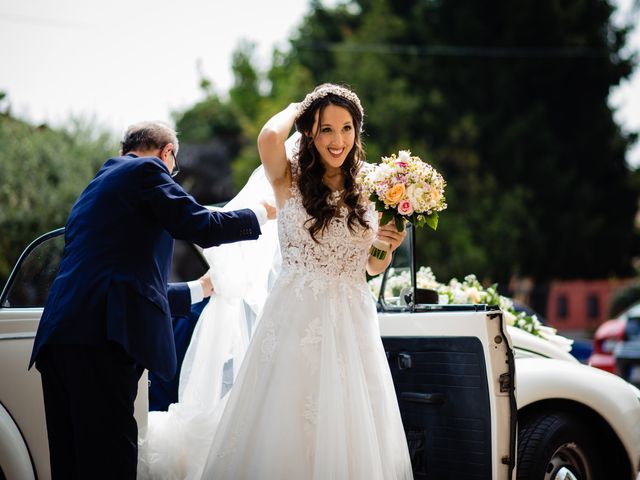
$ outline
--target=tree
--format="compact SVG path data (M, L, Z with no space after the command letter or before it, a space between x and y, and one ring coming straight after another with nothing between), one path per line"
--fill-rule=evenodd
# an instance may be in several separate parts
M205 98L190 107L173 113L180 141L179 161L181 173L175 179L202 204L215 204L228 200L234 193L230 165L233 158L237 157L245 141L243 130L241 109L216 93L210 80L202 76L200 83Z
M233 162L232 168L235 188L240 189L245 183L254 169L260 165L260 161L256 141L261 128L268 119L280 110L289 102L302 98L304 94L312 89L314 85L310 72L295 61L290 61L289 57L276 49L273 54L271 67L267 73L255 72L258 77L267 81L271 88L269 92L265 95L261 93L256 97L254 115L244 117L244 133L247 140L240 154ZM238 73L236 70L235 75L238 84Z
M421 257L442 277L462 276L474 271L481 278L506 284L512 275L527 275L544 282L552 278L587 278L628 275L640 244L634 225L640 187L625 163L624 154L634 136L622 133L606 100L611 87L629 75L637 59L621 55L629 28L615 28L611 22L613 7L607 0L526 0L515 3L503 0L488 6L471 0L453 2L369 0L351 1L329 8L314 0L285 52L275 50L269 70L263 73L254 67L252 43L241 43L233 58L234 85L226 102L208 91L207 98L183 114L178 123L184 143L211 141L215 137L228 147L236 192L259 162L255 140L264 121L291 101L300 101L313 86L326 81L345 83L357 90L365 107L365 146L369 162L404 148L437 166L448 181L448 210L443 213L438 231L422 235L426 240L418 245Z
M512 274L531 275L541 282L552 278L599 277L631 274L631 257L636 254L637 234L633 224L639 192L623 157L633 137L625 135L615 123L607 101L609 89L630 74L636 57L624 58L621 53L629 29L616 29L610 21L613 6L605 0L571 0L560 3L550 0L500 1L491 7L472 0L445 2L360 0L328 9L316 1L291 42L291 49L282 63L310 72L315 84L329 80L350 84L361 95L365 108L366 147L370 162L404 147L440 168L448 182L449 209L443 213L439 230L418 247L439 276L461 276L473 271L481 277L506 283Z
M3 285L23 249L36 237L50 230L63 226L74 201L105 160L117 152L117 144L107 132L90 120L72 119L64 128L51 128L45 125L37 127L5 114L0 114L0 202L0 285Z
M260 81L259 74L253 66L253 58L255 50L255 43L242 41L233 53L232 58L232 69L234 76L234 83L229 92L230 104L235 106L242 116L248 119L253 118L258 111L261 97L259 89L259 85Z

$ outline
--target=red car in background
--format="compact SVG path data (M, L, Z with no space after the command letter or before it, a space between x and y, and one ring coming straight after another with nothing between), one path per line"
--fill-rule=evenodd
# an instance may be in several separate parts
M629 318L640 318L640 304L635 304L624 312L617 318L609 320L600 325L594 334L593 343L593 350L591 356L589 357L588 364L594 367L599 368L612 373L617 374L615 354L616 350L625 339L625 330Z

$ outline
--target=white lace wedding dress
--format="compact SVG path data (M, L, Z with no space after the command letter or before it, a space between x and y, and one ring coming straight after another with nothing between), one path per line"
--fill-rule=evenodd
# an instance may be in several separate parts
M412 479L412 472L408 450L391 376L380 336L375 304L366 282L365 267L377 224L377 215L372 206L365 217L373 228L350 232L346 220L347 208L340 208L340 216L333 219L316 244L304 224L308 217L301 201L300 193L294 183L291 197L279 211L277 224L282 263L280 272L261 311L258 323L230 393L205 415L185 415L169 430L156 429L155 435L162 435L164 443L184 452L177 468L175 456L155 451L155 462L142 478L245 479L345 480ZM189 437L190 427L200 432L209 429L210 437L201 434Z

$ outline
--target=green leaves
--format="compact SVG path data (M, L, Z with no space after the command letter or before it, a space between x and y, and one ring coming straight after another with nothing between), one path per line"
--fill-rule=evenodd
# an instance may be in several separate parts
M428 226L435 230L437 229L439 217L437 212L435 212L425 217L425 221Z
M398 215L396 215L395 218L396 229L400 232L404 231L405 225L405 220L402 216Z
M632 274L630 264L640 245L633 223L640 185L632 183L624 157L632 137L620 131L607 102L609 90L632 72L632 56L620 54L628 30L615 28L610 19L613 7L598 0L567 0L560 9L553 0L502 2L491 12L478 0L448 2L404 2L378 1L338 3L334 8L314 1L284 51L274 51L271 65L264 73L253 67L253 46L241 44L232 64L236 80L229 101L211 100L179 124L185 139L213 135L225 138L224 129L236 131L243 145L232 166L238 188L259 163L255 140L265 120L324 81L345 82L358 93L366 112L362 141L369 160L408 146L441 171L447 180L447 220L440 226L438 215L410 219L417 228L427 226L439 232L418 243L416 250L442 275L455 278L471 269L481 277L507 281L514 274L535 276L539 282L558 277L591 277ZM383 224L392 221L392 213L385 214ZM376 208L384 213L384 205L376 201Z
M0 115L0 232L0 283L1 287L22 250L37 236L55 228L63 226L74 201L107 158L116 155L119 147L114 139L89 119L71 119L64 128L37 127L7 115Z
M435 212L428 216L422 215L412 215L408 218L396 213L394 209L384 209L383 206L382 215L380 221L380 225L385 225L392 221L394 221L397 230L401 232L404 231L407 221L411 222L415 227L419 228L427 225L434 230L436 230L438 225L438 213Z
M417 251L437 264L438 273L452 278L472 269L481 277L507 281L514 274L535 276L539 282L558 277L603 277L632 274L630 263L640 244L633 226L639 187L630 185L630 171L623 158L630 139L615 123L607 101L610 89L631 73L631 56L621 54L625 33L610 22L613 6L599 0L567 0L560 9L553 0L502 2L491 12L477 0L449 2L397 2L383 0L351 3L360 8L346 12L313 3L293 43L289 58L312 71L314 82L344 80L358 92L366 112L364 142L368 159L409 146L440 170L448 182L446 222L439 226L437 216L412 221L416 227L426 225L439 231L417 246Z
M389 223L393 219L395 215L393 210L389 209L383 209L382 212L382 216L380 222L381 225L385 225Z

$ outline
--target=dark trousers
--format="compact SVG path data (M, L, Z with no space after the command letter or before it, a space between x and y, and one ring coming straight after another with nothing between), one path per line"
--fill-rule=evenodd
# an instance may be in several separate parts
M172 316L173 332L173 336L176 349L177 363L177 371L180 371L187 350L191 340L192 335L201 313L208 303L209 297L202 301L192 305L190 314L186 316ZM163 380L156 374L149 372L149 411L167 411L170 404L179 402L179 375L175 375L172 380Z
M45 345L37 357L36 368L41 372L50 455L52 480L95 479L135 479L137 464L137 424L133 415L139 377L143 370L137 366L120 345L112 343L104 345Z

